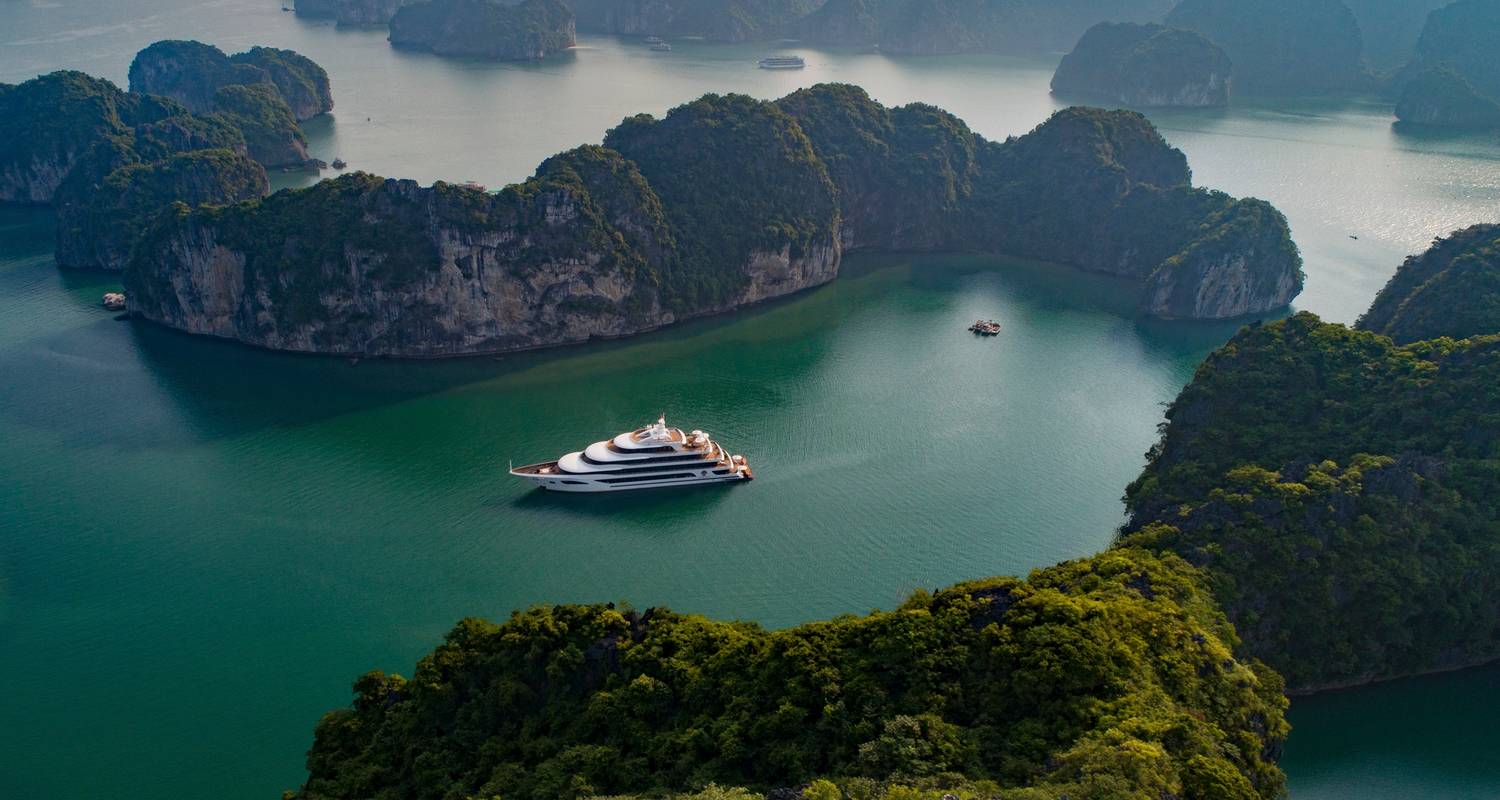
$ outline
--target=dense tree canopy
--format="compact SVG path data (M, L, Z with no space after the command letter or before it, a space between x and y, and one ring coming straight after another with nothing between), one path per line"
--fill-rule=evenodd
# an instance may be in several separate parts
M1170 549L1203 567L1250 652L1285 673L1292 688L1303 689L1408 674L1500 657L1500 353L1500 336L1394 344L1389 338L1319 321L1305 312L1285 321L1248 328L1206 361L1169 410L1164 435L1143 475L1126 491L1132 517L1125 543Z
M1358 327L1387 335L1402 343L1441 337L1461 338L1500 333L1500 225L1488 224L1472 226L1435 241L1430 249L1421 255L1409 257L1379 294L1369 310L1358 322Z
M993 781L988 795L1002 798L1172 796L1189 800L1274 798L1282 791L1282 775L1271 763L1286 732L1279 681L1272 672L1233 656L1234 638L1194 571L1176 558L1128 548L1039 571L1026 580L998 578L915 595L898 609L774 631L653 609L641 614L604 605L532 608L499 625L466 620L407 679L373 672L356 681L354 707L329 713L318 725L303 798L568 798L591 794L678 791L712 781L765 789L827 776L856 792L870 780L933 784Z

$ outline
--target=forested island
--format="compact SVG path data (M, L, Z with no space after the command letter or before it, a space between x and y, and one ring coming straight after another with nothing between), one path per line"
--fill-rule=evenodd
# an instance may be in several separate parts
M1500 54L1495 47L1495 33L1500 30L1500 4L1486 0L1462 0L1429 13L1413 58L1394 82L1399 91L1395 114L1402 124L1420 127L1464 129L1500 129Z
M402 4L390 20L390 42L395 46L426 50L439 55L505 60L539 60L573 46L576 40L574 13L560 0L523 0L517 3L505 3L492 0L428 0Z
M1131 520L1109 551L1014 578L992 578L913 595L897 609L768 632L755 625L610 605L540 607L514 613L503 625L465 619L408 679L373 671L356 680L352 707L330 712L318 723L300 798L507 796L521 798L680 794L697 799L895 800L1168 797L1196 800L1278 798L1285 790L1277 762L1287 730L1283 691L1302 692L1500 659L1500 422L1493 413L1500 376L1496 225L1458 232L1405 264L1361 325L1375 325L1391 304L1426 320L1457 304L1464 323L1435 332L1444 337L1481 329L1486 335L1396 343L1380 334L1322 322L1310 314L1247 327L1207 359L1172 406L1145 471L1126 491ZM1451 275L1452 292L1411 291Z
M174 203L220 205L258 198L269 192L266 168L304 168L317 165L308 155L297 117L311 117L332 109L327 73L309 59L291 51L257 47L233 57L199 42L163 41L140 51L131 67L132 92L79 72L57 72L14 85L0 84L0 202L50 205L57 211L56 258L61 267L123 270L134 245L159 215Z
M1099 97L1133 107L1221 107L1228 103L1232 64L1223 50L1198 33L1151 24L1101 23L1090 28L1061 61L1050 84L1054 94Z
M141 245L125 277L134 315L179 329L279 349L348 355L429 356L504 351L624 335L794 292L834 279L843 252L863 249L984 252L1062 264L1132 280L1142 313L1161 317L1226 318L1281 308L1301 289L1300 259L1281 214L1268 204L1192 187L1186 161L1140 114L1077 108L1059 112L1029 135L999 143L983 140L950 114L922 104L886 109L856 87L822 84L774 102L710 94L663 117L633 116L608 133L602 147L583 147L547 160L532 179L494 194L440 183L430 188L359 173L247 204L193 211L183 206L162 217Z

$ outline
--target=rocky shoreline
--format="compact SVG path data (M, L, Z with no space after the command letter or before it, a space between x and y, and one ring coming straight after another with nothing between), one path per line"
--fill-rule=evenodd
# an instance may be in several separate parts
M261 200L222 208L178 209L161 220L142 243L126 275L133 314L172 328L283 350L353 356L421 357L496 353L626 335L800 291L834 279L843 253L856 250L972 251L1062 264L1137 281L1141 313L1164 318L1233 318L1283 307L1301 288L1300 261L1281 214L1267 204L1191 187L1185 160L1137 113L1076 109L1060 112L1029 135L1004 143L985 142L955 118L927 105L885 109L855 87L824 84L770 103L741 96L707 96L658 118L635 116L608 133L603 147L582 147L547 160L531 180L493 193L440 183L430 187L358 173ZM911 139L915 131L938 131L945 164L931 164L929 144ZM895 175L907 175L903 193L887 191Z

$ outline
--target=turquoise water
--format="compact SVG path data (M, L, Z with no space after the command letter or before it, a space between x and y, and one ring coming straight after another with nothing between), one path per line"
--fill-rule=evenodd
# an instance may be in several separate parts
M24 797L271 796L298 783L312 725L322 711L346 702L349 681L370 666L404 672L461 615L498 616L525 604L621 598L779 625L894 604L911 589L1040 566L1101 549L1120 520L1119 494L1139 469L1162 408L1234 325L1169 325L1132 319L1129 294L1107 280L989 259L891 256L852 258L835 284L777 303L623 342L494 359L428 363L359 362L276 355L115 321L95 305L114 277L62 275L52 265L48 214L0 210L0 674L9 689L0 711L0 795ZM601 136L626 113L661 110L710 90L773 97L821 79L860 83L882 102L929 101L952 110L991 138L1026 132L1061 104L1045 93L1052 64L993 57L900 59L808 50L809 69L789 74L754 70L767 48L681 42L667 55L606 37L542 65L488 65L390 51L382 31L345 31L296 19L273 0L39 1L0 4L0 81L70 66L122 81L133 52L160 37L199 37L233 51L256 43L292 47L323 62L335 83L336 115L311 126L315 155L387 175L499 183L524 178L545 155ZM1405 255L1454 226L1494 218L1500 206L1500 143L1486 137L1431 140L1394 135L1386 107L1362 102L1265 104L1223 112L1153 115L1205 184L1271 199L1288 214L1308 261L1309 285L1297 307L1352 321ZM1386 772L1434 798L1500 795L1489 727L1392 711L1437 706L1459 686L1471 707L1494 707L1498 689L1469 673L1297 701L1287 767L1297 797L1365 798L1369 765L1351 756L1380 723L1415 732ZM661 413L712 433L751 459L759 479L748 485L678 494L571 498L529 494L501 474L507 460L542 460ZM1004 321L1003 337L978 341L962 329L977 316Z

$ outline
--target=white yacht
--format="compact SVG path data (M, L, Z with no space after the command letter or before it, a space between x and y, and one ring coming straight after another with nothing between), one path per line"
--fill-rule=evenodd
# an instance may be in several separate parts
M554 461L510 468L510 473L546 490L570 492L601 492L751 480L753 474L744 456L730 454L700 429L687 432L667 426L664 418L659 418L654 424L589 445L585 450L569 453Z
M764 58L759 61L759 68L774 70L801 69L806 66L803 58L799 56L778 56Z

